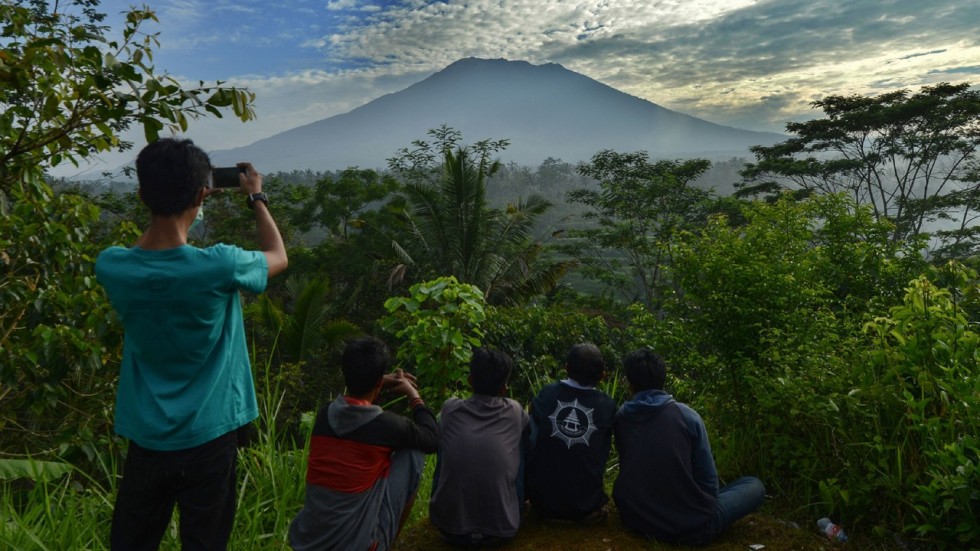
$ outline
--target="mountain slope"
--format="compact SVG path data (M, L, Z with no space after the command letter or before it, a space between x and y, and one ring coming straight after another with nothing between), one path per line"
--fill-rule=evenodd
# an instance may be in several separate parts
M329 170L358 166L366 168L384 168L386 159L413 140L426 137L426 130L446 124L462 132L465 144L486 138L509 138L512 143L501 159L535 166L549 156L572 162L587 160L600 149L612 149L623 152L645 150L653 157L746 155L749 145L774 143L784 138L777 134L746 131L714 124L672 111L617 90L555 64L534 66L527 62L468 58L459 61L405 89L379 98L349 112L298 127L244 147L211 153L214 163L223 165L249 159L265 171L302 169Z

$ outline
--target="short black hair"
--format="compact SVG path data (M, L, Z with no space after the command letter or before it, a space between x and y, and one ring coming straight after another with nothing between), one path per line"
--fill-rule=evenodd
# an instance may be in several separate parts
M565 365L569 377L584 386L594 386L600 381L605 369L604 359L601 352L596 345L589 343L582 343L571 346L566 356Z
M367 336L354 339L348 342L342 355L342 370L347 388L348 395L355 396L363 396L372 390L387 372L391 365L391 355L388 347L382 340L371 336Z
M499 396L505 387L513 368L513 363L510 357L502 351L480 347L473 349L470 364L470 381L475 393L494 396Z
M140 196L143 202L154 215L165 216L178 215L193 206L200 189L208 185L211 168L209 156L189 139L164 138L149 144L141 150L136 159L136 166Z
M662 357L647 348L642 348L628 353L623 360L624 371L628 381L637 392L652 389L663 390L666 377L666 365Z

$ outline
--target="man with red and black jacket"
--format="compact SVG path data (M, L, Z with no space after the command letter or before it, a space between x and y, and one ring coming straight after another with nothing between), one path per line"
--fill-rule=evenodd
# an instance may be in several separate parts
M348 392L318 412L311 437L304 506L289 528L289 544L297 551L337 549L383 551L391 547L415 497L424 464L424 454L434 453L438 447L438 427L434 415L422 402L413 377L398 370L393 374L386 374L391 364L390 352L384 342L372 337L364 337L349 342L343 354L342 368ZM407 397L413 419L384 410L373 403L382 389Z

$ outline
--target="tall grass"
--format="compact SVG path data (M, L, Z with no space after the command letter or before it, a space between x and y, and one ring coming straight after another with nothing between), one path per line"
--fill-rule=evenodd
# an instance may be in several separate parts
M291 437L280 432L280 419L285 394L280 387L279 380L271 375L272 371L268 363L263 371L264 379L258 386L260 415L257 424L257 439L251 446L240 450L238 466L240 479L236 520L228 548L256 550L286 548L286 537L290 522L302 506L305 489L305 470L308 438L298 447Z
M109 533L115 496L121 476L122 458L111 457L99 464L102 472L95 478L78 469L57 479L37 482L26 480L4 482L0 499L0 549L32 551L100 550L109 549ZM304 491L306 450L280 434L278 420L282 407L283 396L276 381L268 375L258 384L260 416L257 424L257 437L251 445L239 451L238 468L239 483L237 511L229 548L248 550L282 549L287 547L286 540L289 524L302 505ZM177 512L161 543L160 549L180 549Z
M19 489L9 483L5 484L0 502L0 548L15 550L47 550L56 551L78 549L107 549L108 529L112 513L111 492L99 485L93 485L87 488L68 475L56 481L38 483L30 489Z

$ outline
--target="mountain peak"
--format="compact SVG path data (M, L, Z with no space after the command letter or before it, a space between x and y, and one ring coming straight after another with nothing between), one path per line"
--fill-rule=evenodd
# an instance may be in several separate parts
M434 74L447 73L456 73L460 71L489 72L487 71L526 71L531 72L536 71L540 72L557 69L567 71L567 69L556 63L546 63L535 65L525 60L509 60L505 58L488 58L468 57L457 60Z
M652 158L725 155L747 155L749 146L777 143L783 136L724 127L673 111L625 93L551 62L537 66L523 60L469 58L461 59L405 89L381 97L344 114L313 122L242 148L211 154L217 162L234 162L250 158L265 170L337 170L352 166L384 168L386 159L415 140L425 137L428 130L445 124L462 132L465 144L488 138L511 140L511 146L501 154L502 160L535 166L549 156L571 162L585 161L604 148L623 152L645 150Z
M508 65L515 66L517 65L531 67L535 66L529 62L524 60L509 60L505 58L497 58L493 59L489 58L468 57L457 60L441 70L443 71L453 68L483 68L493 66L503 66Z

